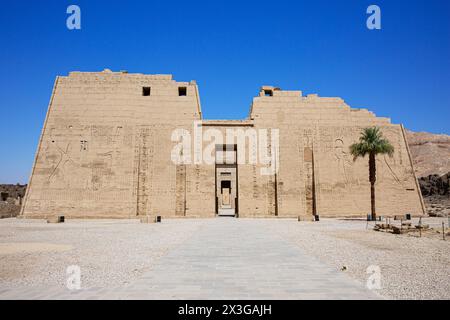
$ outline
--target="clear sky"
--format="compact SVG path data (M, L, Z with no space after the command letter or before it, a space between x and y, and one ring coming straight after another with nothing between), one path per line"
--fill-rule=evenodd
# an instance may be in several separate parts
M171 73L177 81L197 80L204 117L210 119L238 119L247 117L252 97L256 95L261 85L272 85L291 90L303 90L304 94L317 93L322 96L340 96L352 107L367 108L381 116L386 116L412 130L449 134L450 104L450 0L407 0L371 1L360 0L232 1L151 1L97 1L93 0L15 1L1 1L0 10L0 131L2 144L0 155L0 183L27 183L55 77L73 71L127 70L131 73ZM381 7L382 30L368 30L366 9L371 3ZM81 8L81 30L67 30L67 6L75 4Z

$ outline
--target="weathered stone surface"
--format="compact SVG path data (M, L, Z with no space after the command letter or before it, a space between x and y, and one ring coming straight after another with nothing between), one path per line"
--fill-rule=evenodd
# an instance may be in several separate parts
M248 119L239 121L204 120L196 127L205 131L213 128L223 133L229 128L246 130L279 129L279 149L275 149L278 172L272 175L262 175L260 171L268 166L263 164L228 164L207 163L178 165L172 161L171 154L176 143L170 139L174 130L185 129L195 137L194 122L202 119L198 89L195 82L175 82L170 75L146 75L110 72L72 72L69 76L57 77L39 145L22 212L23 217L37 218L63 214L68 218L124 218L152 216L173 217L214 217L219 210L233 210L240 217L311 217L314 213L322 216L365 216L370 210L370 199L367 158L354 161L349 153L349 146L358 140L361 129L377 125L396 148L393 158L381 156L377 160L377 212L382 215L405 214L421 215L425 212L402 125L390 124L389 119L377 117L367 109L351 109L341 98L325 98L314 95L302 96L301 91L285 91L272 87L263 87L253 101ZM248 139L243 142L235 141L236 149L225 155L247 153L250 145ZM144 87L151 87L150 96L144 95ZM180 88L186 88L186 95L180 95ZM274 148L269 136L268 150Z
M13 198L15 199L19 197L23 198L25 194L26 186L27 185L17 184L0 184L0 193L6 193L8 194L8 198Z
M422 191L422 195L426 197L431 196L448 196L450 192L450 172L446 174L441 176L434 174L436 175L431 175L427 177L421 177L419 180L420 186Z
M16 184L0 184L0 218L14 217L18 215L20 212L23 197L25 196L26 185Z
M431 216L445 217L449 216L450 212L450 173L441 176L437 175L431 175L427 177L423 177L419 178L420 185L422 194L424 198L424 202L427 208L427 213Z
M435 134L424 132L414 132L407 130L407 138L411 152L416 173L418 177L426 177L430 175L437 175L441 176L450 172L450 136L443 134Z

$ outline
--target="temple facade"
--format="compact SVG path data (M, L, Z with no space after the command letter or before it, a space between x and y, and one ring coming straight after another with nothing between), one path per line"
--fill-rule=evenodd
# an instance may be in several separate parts
M368 159L353 160L348 147L358 141L361 129L377 125L395 148L394 156L377 156L376 206L378 215L410 214L423 215L425 211L402 125L392 124L389 119L377 117L367 109L352 109L340 98L320 97L314 94L303 96L301 91L287 91L265 85L253 99L248 118L244 120L203 120L198 87L195 82L177 82L169 75L148 75L106 71L100 72L75 72L56 78L21 213L24 218L46 218L62 215L68 218L134 218L160 216L164 218L204 218L220 216L300 218L308 220L317 215L324 217L357 217L370 214L370 191Z

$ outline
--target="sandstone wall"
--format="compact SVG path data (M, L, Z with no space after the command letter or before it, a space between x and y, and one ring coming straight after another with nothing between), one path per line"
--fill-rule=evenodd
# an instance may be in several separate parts
M191 129L193 120L201 118L197 87L195 83L174 82L170 75L145 75L106 71L99 73L72 72L69 76L56 78L53 92L38 149L22 214L26 217L45 217L49 215L62 214L72 217L131 217L153 211L163 215L173 214L175 210L174 196L176 188L176 167L169 158L172 147L170 141L171 133L176 128ZM187 87L186 96L179 96L178 87ZM143 87L151 87L150 96L143 96ZM195 174L189 169L188 175Z
M395 146L394 158L378 156L377 208L379 214L423 214L422 200L413 170L402 126L390 124L389 118L378 118L369 111L352 109L340 98L322 98L315 95L303 97L300 91L284 91L268 88L273 96L265 96L264 89L253 101L249 119L242 121L205 121L199 124L194 121L201 120L201 107L196 82L175 82L170 75L146 75L106 71L97 73L73 72L68 76L56 79L22 211L24 217L42 218L60 214L74 218L129 218L146 215L161 215L165 217L214 217L216 213L215 195L216 191L215 163L177 164L172 161L171 154L175 144L170 140L175 129L183 129L189 131L194 145L194 125L205 130L214 128L223 133L229 128L254 129L279 129L279 172L275 175L261 175L264 164L242 164L237 167L239 217L311 217L314 213L324 216L363 216L370 212L370 191L368 179L368 159L353 161L348 150L349 145L357 141L362 128L377 125ZM186 95L180 95L180 88L186 88ZM244 149L247 154L250 146L247 141ZM150 94L146 95L144 88L150 88Z
M367 126L380 126L383 133L395 147L394 157L382 156L377 157L377 212L382 215L387 215L411 213L417 215L424 213L420 192L409 155L403 129L400 125L391 125L389 119L376 117L373 113L363 109L351 109L341 98L322 98L315 95L303 97L301 91L281 91L274 89L273 96L264 96L264 90L254 99L251 116L254 120L255 127L271 127L280 129L280 168L278 178L278 212L282 216L309 215L313 210L309 194L314 188L316 213L322 216L359 216L370 213L370 185L368 179L368 159L358 159L355 163L349 152L349 145L358 141L361 130ZM258 179L261 186L266 183L264 179ZM312 150L313 161L309 159ZM309 181L314 180L314 187Z

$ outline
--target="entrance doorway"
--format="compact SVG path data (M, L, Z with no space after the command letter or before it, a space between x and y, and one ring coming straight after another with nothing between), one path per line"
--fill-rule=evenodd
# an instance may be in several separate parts
M237 146L233 145L217 145L216 148L216 203L216 214L219 216L237 216L238 212L238 195L237 172L237 159L236 154L237 150Z

